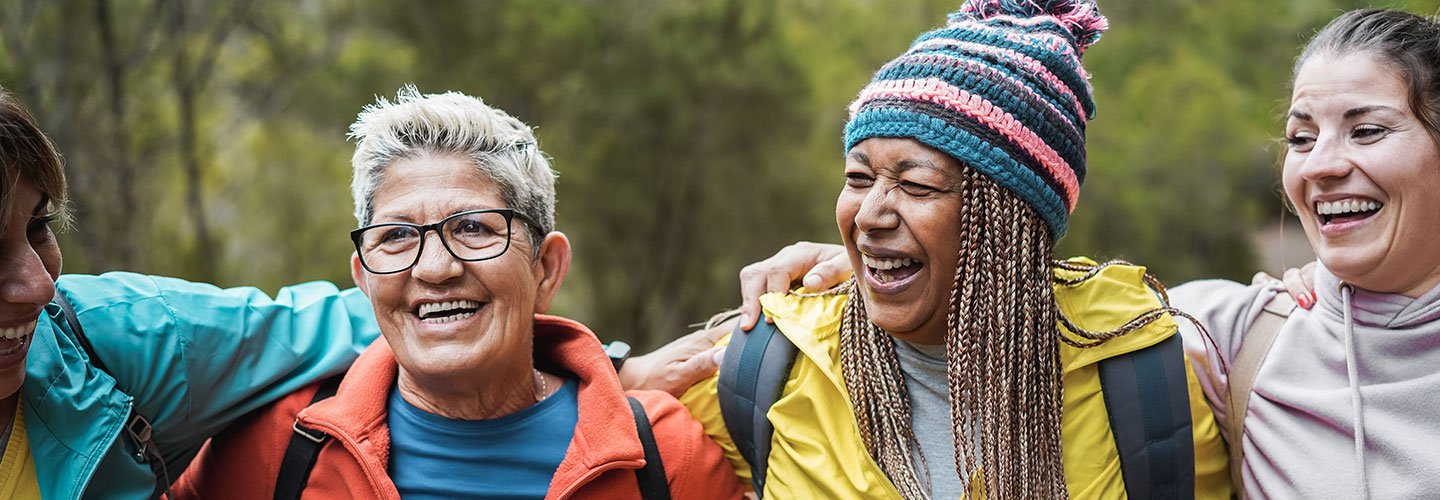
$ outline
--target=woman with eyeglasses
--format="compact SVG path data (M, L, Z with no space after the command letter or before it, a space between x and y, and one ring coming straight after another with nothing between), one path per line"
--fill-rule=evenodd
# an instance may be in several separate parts
M554 174L528 126L476 98L456 93L425 95L407 86L393 103L383 99L364 110L350 130L355 142L353 191L360 228L350 234L357 250L351 261L354 280L373 305L382 335L335 386L318 385L295 393L217 438L173 492L175 498L652 498L658 489L675 498L736 498L742 493L720 450L674 396L657 391L624 393L612 364L593 333L573 320L545 315L570 266L570 245L565 235L554 230ZM320 441L305 467L295 468L288 457L301 434Z

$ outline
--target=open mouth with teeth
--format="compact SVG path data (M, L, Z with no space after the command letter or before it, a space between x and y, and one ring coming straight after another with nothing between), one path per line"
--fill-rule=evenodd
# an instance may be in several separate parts
M1315 212L1320 217L1322 225L1326 225L1360 221L1374 216L1384 205L1373 200L1353 199L1348 199L1331 202L1315 202Z
M483 304L477 301L469 300L456 300L452 301L421 304L414 313L422 322L430 324L441 324L465 319L474 315Z
M862 261L867 267L870 275L874 277L880 284L889 283L906 279L917 273L924 266L921 262L907 258L880 258L862 254Z
M33 320L27 324L14 327L0 328L0 356L9 355L24 349L33 335L37 322Z

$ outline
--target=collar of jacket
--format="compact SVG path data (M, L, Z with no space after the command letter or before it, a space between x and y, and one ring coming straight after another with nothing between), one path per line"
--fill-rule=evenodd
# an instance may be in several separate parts
M1055 299L1063 314L1078 326L1093 331L1108 331L1124 325L1145 311L1163 306L1157 293L1144 284L1145 267L1116 264L1106 267L1089 279L1073 285L1054 284ZM773 319L782 331L814 331L815 335L787 335L804 355L827 369L825 374L836 387L843 387L838 359L833 359L830 337L839 335L839 323L846 300L844 295L829 296L826 300L797 300L797 296L772 293L761 298L765 313ZM1165 315L1127 335L1113 339L1097 346L1083 349L1060 343L1062 372L1067 374L1106 359L1142 349L1158 343L1178 333L1178 326L1170 315ZM1076 278L1085 273L1055 269L1055 277ZM1094 261L1080 257L1070 260L1077 263L1095 265Z
M110 449L116 444L132 401L131 397L117 389L114 378L85 362L83 350L53 320L59 313L58 306L51 304L39 320L27 354L26 375L21 391L25 400L24 409L32 455L43 498L69 499L81 497L103 459L124 460L125 456L111 457ZM154 487L152 483L148 485L115 485L118 492L126 486L143 487L146 494ZM135 467L144 467L144 477L149 477L149 468L136 462Z
M582 324L569 319L536 314L534 324L535 353L578 378L578 418L574 436L565 456L551 481L549 498L563 498L603 472L618 468L637 469L643 466L643 451L627 400L611 363L595 335ZM341 383L334 397L313 405L300 413L298 418L303 425L322 429L369 459L363 460L368 474L394 489L385 471L390 445L387 422L386 401L398 373L398 366L390 347L382 336L358 358Z

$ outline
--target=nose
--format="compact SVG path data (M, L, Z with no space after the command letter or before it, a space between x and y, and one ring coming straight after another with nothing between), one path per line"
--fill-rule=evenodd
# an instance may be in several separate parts
M412 276L423 281L433 283L441 283L459 275L463 272L463 263L446 249L437 230L425 234L419 258L412 270Z
M877 182L866 194L856 215L855 221L858 228L866 233L896 228L899 218L893 206L892 195L894 188L885 183Z
M53 299L55 291L55 283L36 250L26 240L13 244L7 242L0 246L0 307L11 306L29 306L25 309L40 310Z
M1318 182L1330 179L1339 179L1347 176L1356 168L1349 155L1349 149L1345 141L1335 138L1326 137L1322 135L1316 142L1313 148L1301 161L1299 174L1307 181Z

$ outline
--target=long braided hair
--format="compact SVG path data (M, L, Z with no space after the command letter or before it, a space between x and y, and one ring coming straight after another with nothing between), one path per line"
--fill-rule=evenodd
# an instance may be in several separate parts
M1080 348L1092 347L1136 330L1174 310L1165 307L1150 311L1112 331L1093 332L1077 326L1062 314L1055 301L1053 284L1077 284L1098 272L1101 267L1051 261L1054 241L1046 223L1029 204L967 165L963 172L959 265L952 285L945 341L948 360L948 378L957 472L965 485L980 473L987 498L1068 498L1061 455L1062 380L1059 340ZM877 463L906 499L928 498L929 487L920 482L915 458L918 441L911 426L912 410L892 337L867 319L860 290L852 282L840 329L842 370L864 443ZM1053 267L1089 273L1065 282L1053 277Z

